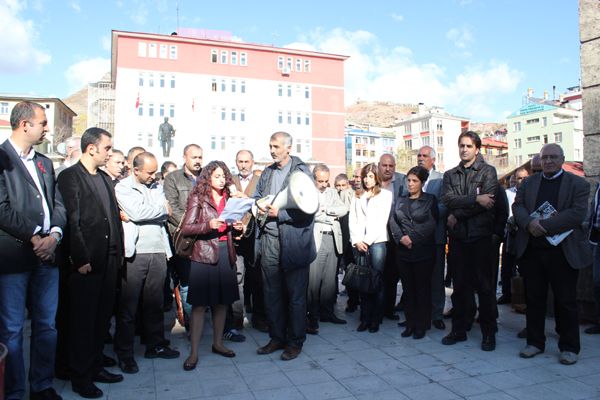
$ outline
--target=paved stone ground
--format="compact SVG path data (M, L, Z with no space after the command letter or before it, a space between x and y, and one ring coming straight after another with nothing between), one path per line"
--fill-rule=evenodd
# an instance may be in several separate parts
M500 306L499 328L496 352L480 351L481 334L477 323L470 333L468 341L445 347L439 342L448 331L429 330L424 339L401 338L395 321L385 320L378 333L356 332L358 313L346 314L342 311L347 298L339 297L338 314L348 319L348 325L321 324L319 335L308 337L301 355L296 360L285 362L279 359L280 352L264 356L256 355L256 348L267 343L268 335L249 328L243 330L248 339L243 343L226 343L238 354L232 360L210 353L211 333L208 325L202 342L199 362L196 371L186 372L181 368L190 346L180 325L173 326L170 338L173 346L183 353L177 360L148 360L143 358L143 346L137 346L136 356L140 369L138 374L126 375L123 382L111 385L99 384L107 399L265 399L360 399L395 400L414 399L529 400L600 399L600 336L582 334L582 351L579 362L571 367L558 364L557 337L552 319L547 320L547 348L544 354L528 360L518 358L518 352L526 343L515 335L524 325L524 316L513 312L509 306ZM55 380L57 390L66 399L80 398L71 391L70 383ZM107 346L106 353L113 356L111 349ZM110 368L114 372L120 372L119 368Z

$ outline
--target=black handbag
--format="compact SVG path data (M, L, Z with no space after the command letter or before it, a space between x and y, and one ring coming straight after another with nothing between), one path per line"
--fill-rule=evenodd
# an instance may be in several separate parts
M370 294L375 293L377 289L373 278L371 269L368 264L368 256L362 254L357 257L356 263L350 263L347 267L342 283L346 288L358 291L362 293Z

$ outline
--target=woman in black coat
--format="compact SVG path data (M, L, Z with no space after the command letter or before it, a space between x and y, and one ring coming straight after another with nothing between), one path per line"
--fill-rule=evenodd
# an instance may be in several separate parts
M429 174L425 167L415 166L408 171L406 180L409 194L403 194L395 199L395 205L390 217L390 226L398 262L400 275L402 279L405 302L404 310L407 323L406 328L400 336L404 337L412 336L415 340L423 338L431 320L431 278L434 265L435 243L434 233L438 216L437 199L431 194L423 192L423 187L428 178Z

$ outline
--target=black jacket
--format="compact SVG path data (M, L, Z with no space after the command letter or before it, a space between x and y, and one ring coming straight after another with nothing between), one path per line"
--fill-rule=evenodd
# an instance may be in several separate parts
M433 257L435 253L434 249L435 243L435 230L438 217L438 212L437 201L434 195L422 192L418 199L411 201L407 195L403 195L396 198L393 211L390 215L389 225L393 240L398 247L398 254L400 258L406 261L416 261L428 259ZM400 240L404 235L408 235L412 242L412 248L408 249L404 245L400 244Z
M64 268L75 270L86 264L90 264L93 272L104 269L108 260L110 239L110 232L109 217L115 225L118 236L114 241L117 245L116 254L123 256L124 252L122 225L111 179L104 171L98 170L98 174L103 178L111 200L110 209L110 215L106 215L105 208L100 202L91 177L86 168L80 162L64 170L58 177L58 186L65 200L65 205L67 212L68 221L63 242L66 257L61 261Z
M42 201L42 197L36 185L11 144L8 140L0 145L0 252L1 256L0 267L0 274L9 273L20 273L29 271L33 267L40 264L40 260L35 254L30 241L37 226L43 227L44 215ZM51 160L43 155L36 152L34 158L37 174L43 189L48 204L50 215L50 227L58 227L62 229L67 221L61 196L55 186L55 175Z
M453 214L458 221L454 229L448 228L449 235L461 241L471 242L490 235L494 232L494 208L487 210L476 202L477 195L486 194L496 195L498 186L496 169L485 162L482 156L478 155L476 160L468 171L460 164L456 167L444 173L443 179L442 200L448 210L448 215Z

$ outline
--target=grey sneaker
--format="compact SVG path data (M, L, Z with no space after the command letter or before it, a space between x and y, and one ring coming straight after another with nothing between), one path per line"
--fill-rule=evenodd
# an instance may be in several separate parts
M575 353L567 351L562 351L560 354L559 359L560 363L564 365L571 365L575 364L578 360L578 355Z
M530 358L534 357L539 354L543 353L543 350L540 349L535 346L531 345L528 345L522 349L518 355L522 358Z

